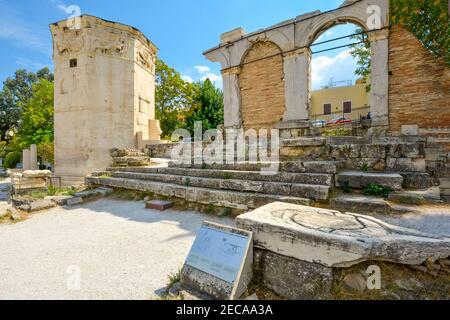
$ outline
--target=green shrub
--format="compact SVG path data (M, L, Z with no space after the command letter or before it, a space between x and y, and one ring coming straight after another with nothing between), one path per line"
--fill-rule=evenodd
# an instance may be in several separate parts
M365 163L365 165L364 163L361 167L361 170L364 172L368 172L369 170L369 165Z
M21 159L21 153L17 151L13 151L8 153L5 158L4 165L3 163L4 168L8 169L12 169L16 168L17 164L20 163Z
M364 189L364 193L365 195L369 195L376 196L385 198L389 197L389 194L393 191L391 188L382 186L378 184L370 184Z

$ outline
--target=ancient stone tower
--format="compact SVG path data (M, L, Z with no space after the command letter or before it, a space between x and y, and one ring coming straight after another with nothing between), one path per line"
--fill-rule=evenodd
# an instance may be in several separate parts
M138 30L132 27L85 15L75 19L55 23L50 26L53 39L53 56L55 72L55 174L63 177L64 184L76 184L82 182L85 175L97 170L104 170L111 162L110 149L116 147L137 147L143 144L143 139L151 141L159 139L159 124L155 119L155 63L157 48Z

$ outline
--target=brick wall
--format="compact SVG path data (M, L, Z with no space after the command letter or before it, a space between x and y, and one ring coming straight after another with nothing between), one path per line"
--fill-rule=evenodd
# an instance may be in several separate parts
M285 98L283 60L279 47L270 42L259 42L254 44L247 54L243 62L242 70L239 79L241 89L242 115L245 129L259 129L263 128L272 129L282 118L285 111Z
M402 125L417 124L421 128L427 128L450 127L450 69L442 59L438 59L425 49L416 37L404 28L395 25L390 31L389 69L392 73L390 77L389 89L390 131L400 131Z

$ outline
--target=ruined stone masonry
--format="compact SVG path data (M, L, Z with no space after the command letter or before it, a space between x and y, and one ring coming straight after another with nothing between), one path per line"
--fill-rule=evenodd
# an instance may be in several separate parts
M374 126L388 127L388 39L389 35L388 0L360 0L358 1L346 1L337 9L327 12L318 11L302 15L268 28L251 33L247 33L241 28L222 34L220 45L205 52L204 55L211 61L221 63L224 83L225 128L250 128L259 129L262 125L266 128L304 127L310 119L311 95L311 44L327 29L336 24L351 22L360 26L369 34L372 50L372 91L370 97L370 102ZM369 17L367 9L371 4L380 8L380 26L368 25Z
M159 141L159 125L155 120L155 62L157 51L156 46L135 28L117 23L106 21L92 16L84 15L79 18L79 26L63 21L50 25L53 41L53 56L55 68L55 174L63 177L66 184L76 184L82 182L83 177L95 170L102 170L111 163L110 150L115 147L136 147L139 143L138 139Z

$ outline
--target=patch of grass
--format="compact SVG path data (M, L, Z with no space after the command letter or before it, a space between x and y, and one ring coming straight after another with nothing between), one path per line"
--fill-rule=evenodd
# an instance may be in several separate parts
M204 211L205 214L215 214L215 207L211 204L209 204Z
M388 198L390 193L393 191L391 188L382 186L378 184L370 184L364 189L363 193L366 195L379 197Z
M72 188L69 188L62 190L61 195L66 196L73 196L77 193L77 189L74 187L70 187Z
M48 196L48 192L43 190L38 190L40 191L32 191L30 194L30 196L34 199L40 200L46 198L44 197Z
M180 300L184 300L184 298L182 294L177 294L176 296L170 295L170 291L175 285L181 281L181 270L178 271L178 272L174 274L170 274L168 277L168 282L165 288L161 298L157 299L160 300L170 300L175 301Z
M369 172L369 168L370 169L368 164L366 163L364 163L361 167L361 171L365 172Z
M170 274L169 277L169 281L166 287L168 292L176 283L177 283L181 281L181 270L178 271L178 272L174 274Z

